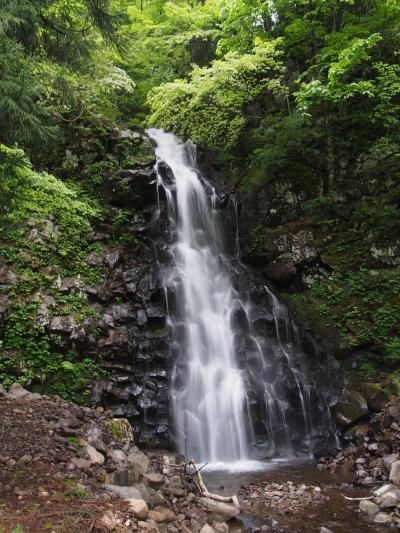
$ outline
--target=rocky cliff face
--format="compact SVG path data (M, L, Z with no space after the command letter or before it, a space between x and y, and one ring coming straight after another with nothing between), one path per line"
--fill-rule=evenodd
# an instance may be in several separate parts
M146 138L122 132L141 144L147 155L146 161L138 162L136 158L131 166L112 170L101 186L100 194L114 210L130 209L132 214L116 231L115 225L104 223L96 231L94 237L100 246L86 258L88 262L102 269L102 283L80 288L87 294L88 304L98 315L87 324L79 327L72 322L70 317L52 317L48 325L51 334L56 332L81 353L85 353L100 362L107 375L96 380L92 393L92 401L112 409L115 415L127 417L133 425L138 444L145 447L173 447L173 429L171 422L169 402L170 378L173 357L167 324L164 291L159 273L171 260L168 250L170 238L164 198L157 194L151 149ZM297 380L294 369L285 364L280 341L291 347L294 341L289 338L278 339L285 329L294 327L298 352L293 362L301 375L307 376L303 384L310 396L310 421L318 431L314 430L312 449L333 445L326 410L335 403L338 384L333 363L319 348L310 334L300 325L288 325L292 319L288 316L285 323L274 315L271 298L264 288L264 277L236 262L232 271L235 288L252 300L254 308L250 324L243 310L238 308L236 317L241 364L246 369L255 438L263 453L274 454L276 449L267 449L266 429L271 423L264 402L264 378L256 379L258 360L253 335L264 335L267 340L265 359L270 359L269 352L278 354L270 362L276 384L268 381L269 385L280 389L279 395L292 406L287 414L290 433L288 438L299 451L303 451L304 410L297 392ZM237 199L226 193L224 180L219 176L213 176L214 184L220 192L218 204L231 244L232 257L236 253L239 207ZM129 244L108 244L113 231L130 238ZM294 239L300 255L309 254L303 243ZM76 290L75 283L69 280L69 290ZM164 167L165 178L168 179L169 168ZM269 435L268 439L273 441L278 436ZM90 334L89 324L97 335ZM65 287L66 281L61 279L61 285ZM312 396L317 389L319 397ZM271 426L269 431L279 431Z
M82 351L100 361L106 376L97 378L92 391L92 402L111 408L115 416L127 417L133 426L137 441L140 446L171 447L172 437L169 426L169 395L170 354L163 289L160 283L158 267L159 255L163 253L160 242L165 240L165 221L158 214L157 193L154 179L152 151L146 138L131 132L122 132L123 137L133 137L147 155L147 161L131 160L131 168L119 168L110 174L108 180L102 184L100 194L112 208L118 211L129 209L127 219L116 231L121 236L128 236L128 243L118 242L111 246L107 245L114 228L106 224L97 229L95 238L101 247L86 259L92 264L101 266L103 272L102 283L85 287L89 304L97 313L97 319L91 324L97 332L96 338L89 334L87 329L82 328L78 339L67 320L60 323L57 317L53 318L49 326L51 332L55 327Z

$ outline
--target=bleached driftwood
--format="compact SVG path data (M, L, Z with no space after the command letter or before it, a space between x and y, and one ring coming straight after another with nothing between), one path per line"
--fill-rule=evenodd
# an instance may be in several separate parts
M185 475L196 476L196 485L199 491L201 496L215 501L226 503L230 503L237 508L240 509L240 505L238 499L236 495L228 496L223 496L213 493L209 492L204 482L201 472L201 470L207 466L207 462L200 467L197 467L194 460L186 460L186 462L175 464L168 463L170 464L166 465L170 468L179 470Z
M228 496L223 496L213 493L209 492L205 484L201 474L201 469L207 465L203 465L201 468L197 468L195 463L193 460L186 464L194 469L193 473L197 478L197 485L202 496L217 501L227 503L232 503L235 507L240 508L238 499L236 495Z
M342 495L346 500L353 501L371 500L375 497L374 496L368 497L349 497L342 494Z

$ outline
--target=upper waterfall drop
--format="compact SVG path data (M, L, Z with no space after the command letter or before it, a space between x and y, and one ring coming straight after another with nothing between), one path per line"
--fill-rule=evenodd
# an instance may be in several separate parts
M170 239L167 264L160 264L162 283L165 292L171 339L172 372L170 394L177 446L179 450L195 460L215 463L245 461L251 458L289 457L298 454L310 454L316 449L337 447L337 440L330 410L334 396L331 376L322 362L328 364L310 335L297 327L288 310L257 275L246 268L238 258L239 233L231 235L236 249L226 252L220 205L216 192L197 170L195 145L183 143L172 134L151 128L147 133L155 145L157 184L157 196L163 191L167 202ZM239 211L234 203L235 221Z
M172 377L172 397L178 444L181 451L188 450L200 461L229 461L246 459L248 454L247 422L245 417L246 393L243 374L235 357L234 334L231 317L235 296L228 270L224 264L223 245L217 222L215 211L195 170L188 147L181 143L174 135L158 130L150 129L149 135L156 143L155 151L157 160L167 163L174 176L175 200L170 188L158 174L158 178L165 187L171 221L176 230L175 242L172 247L174 266L171 277L165 281L167 287L175 287L179 318L172 324L174 335L180 346Z

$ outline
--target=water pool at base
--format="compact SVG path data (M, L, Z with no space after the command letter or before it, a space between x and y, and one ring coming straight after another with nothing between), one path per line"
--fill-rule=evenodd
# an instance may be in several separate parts
M254 462L254 469L250 470L251 464L244 465L240 471L240 464L234 465L222 465L224 469L217 469L215 465L204 469L203 477L207 486L210 491L223 495L237 494L240 502L244 499L241 493L243 487L250 484L262 486L264 482L282 484L291 481L297 485L303 484L321 487L322 491L329 499L321 504L312 506L292 513L288 502L287 513L279 513L270 509L262 509L262 502L255 513L242 513L235 522L230 522L230 531L251 533L264 525L271 527L272 520L276 521L279 525L265 531L282 531L286 533L319 533L322 526L329 529L334 533L375 533L398 531L384 526L375 526L360 518L358 510L358 501L348 501L343 497L364 497L370 495L370 490L351 486L352 475L334 474L317 470L315 461L303 459L293 459L262 462ZM245 465L250 468L245 471Z

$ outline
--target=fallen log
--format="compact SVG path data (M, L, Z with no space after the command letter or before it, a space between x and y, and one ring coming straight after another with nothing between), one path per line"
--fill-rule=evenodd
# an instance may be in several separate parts
M368 497L348 497L343 494L342 495L346 500L353 501L371 500L375 497L374 496Z
M238 499L236 495L228 496L223 496L213 493L209 492L205 484L201 474L201 470L205 466L204 464L201 468L197 468L195 463L193 460L188 463L194 470L194 473L197 478L197 484L200 492L202 496L216 501L227 503L231 503L240 510L240 505Z
M203 464L201 467L197 467L197 466L194 460L188 461L176 464L167 464L168 468L176 469L182 471L183 475L188 475L196 478L196 485L201 497L204 497L216 501L224 503L230 503L239 510L240 506L238 499L236 495L228 496L224 496L213 493L208 490L204 482L201 472L201 470L206 467L208 463Z

